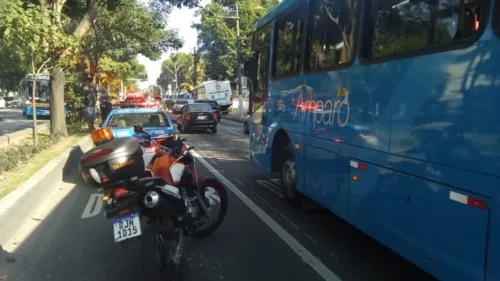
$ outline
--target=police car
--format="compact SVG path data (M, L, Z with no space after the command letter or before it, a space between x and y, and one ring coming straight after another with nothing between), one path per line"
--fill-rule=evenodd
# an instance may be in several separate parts
M115 138L121 138L135 135L133 127L136 125L141 125L144 129L152 138L163 137L170 134L176 133L174 125L172 121L164 110L159 108L128 108L124 109L114 109L101 125L102 128L106 127L110 127Z

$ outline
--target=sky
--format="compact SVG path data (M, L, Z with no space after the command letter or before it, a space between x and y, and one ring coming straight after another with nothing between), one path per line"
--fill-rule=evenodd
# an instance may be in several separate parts
M192 53L197 41L197 31L193 28L191 28L192 24L199 21L199 17L194 17L195 9L183 8L179 9L177 8L173 9L169 18L168 27L178 29L180 35L184 41L184 47L178 50L181 52ZM141 55L138 55L139 62L145 66L148 76L148 80L139 83L139 88L143 89L155 84L157 79L161 73L161 62L168 58L169 53L164 53L159 61L153 61ZM203 6L210 1L206 0L205 1L201 1Z

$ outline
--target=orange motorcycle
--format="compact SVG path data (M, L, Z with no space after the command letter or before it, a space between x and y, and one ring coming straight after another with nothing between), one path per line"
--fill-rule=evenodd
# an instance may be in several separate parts
M153 140L140 126L135 126L136 137L114 139L108 128L100 129L93 133L93 139L102 143L85 154L80 163L83 177L89 177L104 188L104 196L106 217L113 220L113 232L115 243L137 238L141 240L141 264L144 280L177 280L183 251L185 236L200 238L208 237L219 228L227 213L228 199L224 186L215 178L203 178L198 175L195 157L189 152L195 147L186 145L185 140L176 135L166 137L161 144ZM145 177L145 172L150 174Z

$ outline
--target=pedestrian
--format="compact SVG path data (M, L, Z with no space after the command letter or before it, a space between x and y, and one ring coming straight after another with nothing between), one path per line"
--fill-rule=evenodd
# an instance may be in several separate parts
M106 95L107 96L103 96L102 102L100 104L101 117L101 121L104 123L105 119L106 120L110 113L113 109L113 105L110 101L110 97Z
M94 131L95 129L94 125L96 117L96 91L95 86L91 83L89 86L84 102L85 110L87 114L88 125L90 132Z

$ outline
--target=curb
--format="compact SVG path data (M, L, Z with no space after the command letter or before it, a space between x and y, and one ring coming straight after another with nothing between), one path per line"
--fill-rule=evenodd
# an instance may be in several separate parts
M40 183L45 177L48 174L58 166L61 162L66 160L72 151L78 147L81 147L84 152L91 148L86 149L88 146L92 147L93 145L90 139L90 136L86 136L81 140L74 146L68 149L60 155L54 159L49 162L27 180L15 189L0 200L0 215L7 211L9 209L20 199L32 189ZM60 179L62 182L62 174L61 172ZM59 180L59 179L54 179L54 181Z
M20 142L24 140L28 137L32 137L33 128L28 128L10 133L3 135L0 136L0 149L4 148L9 146ZM50 128L50 124L48 123L44 123L46 124L42 124L38 125L38 130L48 129Z

